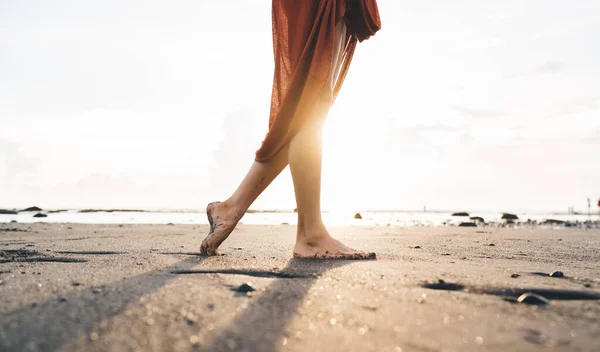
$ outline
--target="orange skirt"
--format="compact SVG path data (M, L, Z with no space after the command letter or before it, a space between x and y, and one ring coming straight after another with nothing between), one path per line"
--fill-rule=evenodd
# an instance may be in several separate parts
M268 132L260 148L256 153L256 161L262 162L268 160L282 150L305 124L315 123L324 118L338 94L347 73L357 42L364 40L380 29L380 23L376 0L354 0L359 3L359 8L346 13L346 0L272 0L273 41L274 49L275 67Z

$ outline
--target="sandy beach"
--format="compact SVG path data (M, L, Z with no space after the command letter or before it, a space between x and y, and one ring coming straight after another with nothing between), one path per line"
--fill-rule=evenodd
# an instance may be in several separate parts
M600 351L600 230L564 229L455 228L333 227L332 234L355 248L378 252L377 261L316 261L291 259L295 227L241 225L221 247L222 256L205 258L195 255L208 227L204 225L136 225L18 224L0 224L0 350L5 351L352 351ZM547 304L537 305L517 302L518 297L531 291L547 299Z

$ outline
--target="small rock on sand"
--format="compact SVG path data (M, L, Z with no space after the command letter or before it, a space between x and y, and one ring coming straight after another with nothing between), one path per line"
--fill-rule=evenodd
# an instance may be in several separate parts
M554 271L548 276L556 278L562 278L564 277L564 273L560 271Z
M542 306L549 305L550 302L544 297L536 294L534 293L525 293L518 297L517 301L520 303L534 305Z
M359 213L355 213L354 218L355 219L363 219L361 214Z
M246 293L255 291L255 289L253 288L251 283L245 283L233 289L231 289L239 293Z
M42 213L38 213L33 216L35 218L43 218L47 217L47 215Z
M516 278L520 277L520 275L515 273L511 275L511 278Z

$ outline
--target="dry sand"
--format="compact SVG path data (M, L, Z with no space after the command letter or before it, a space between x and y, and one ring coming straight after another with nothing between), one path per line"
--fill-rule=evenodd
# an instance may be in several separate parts
M600 288L600 230L547 230L459 228L332 228L332 234L355 248L378 252L378 260L325 262L291 259L295 228L291 226L240 226L222 246L223 257L202 258L194 255L207 230L207 226L34 224L0 224L0 351L213 351L541 351L600 351L600 334ZM523 292L539 292L551 301L546 307L511 302ZM247 294L231 290L250 281L255 291ZM560 270L566 277L555 278L542 274Z

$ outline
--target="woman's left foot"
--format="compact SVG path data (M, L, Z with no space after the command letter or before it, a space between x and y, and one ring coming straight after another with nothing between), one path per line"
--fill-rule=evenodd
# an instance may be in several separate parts
M241 218L241 217L236 214L235 209L230 209L225 203L219 202L209 203L206 209L206 212L210 226L210 232L201 244L200 251L200 255L211 256L218 255L217 249L223 241L225 241L234 229Z

